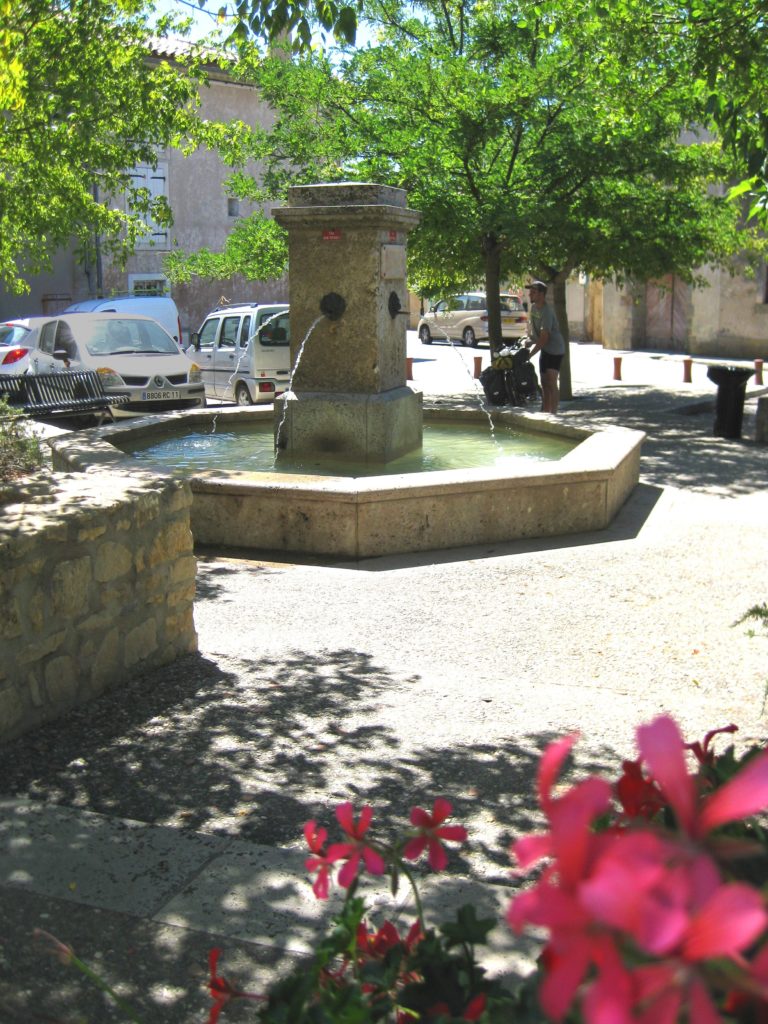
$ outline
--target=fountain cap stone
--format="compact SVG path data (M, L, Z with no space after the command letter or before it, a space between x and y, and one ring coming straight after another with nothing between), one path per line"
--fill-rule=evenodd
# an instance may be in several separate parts
M288 190L287 200L289 207L305 207L360 206L387 206L407 208L407 196L405 190L376 183L339 182L337 183L291 186Z

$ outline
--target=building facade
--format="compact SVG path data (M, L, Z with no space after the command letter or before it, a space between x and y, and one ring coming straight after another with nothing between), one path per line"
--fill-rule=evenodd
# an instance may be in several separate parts
M132 171L135 180L156 195L165 195L173 212L173 225L168 229L149 224L153 231L141 241L123 269L105 257L88 266L75 248L57 252L50 272L29 277L30 293L17 296L0 289L0 320L58 312L71 303L82 299L120 294L164 294L172 296L179 308L184 338L197 328L211 309L224 302L287 302L287 278L269 282L254 282L240 276L222 280L194 279L187 284L171 284L163 269L164 260L173 249L192 252L203 247L218 252L237 219L253 213L255 204L228 196L225 183L230 171L216 153L199 148L186 157L176 148L159 153L157 167L139 166ZM208 67L209 85L201 90L200 116L212 121L240 120L252 126L267 126L273 114L254 88L237 82L213 65ZM173 60L186 44L164 39L157 44L150 60ZM259 166L254 162L244 170L257 175Z

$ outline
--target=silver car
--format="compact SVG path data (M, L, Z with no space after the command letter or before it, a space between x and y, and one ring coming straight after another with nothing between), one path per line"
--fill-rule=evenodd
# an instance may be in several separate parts
M479 342L488 339L488 319L486 294L477 292L453 296L438 302L420 319L417 329L420 341L424 344L431 344L433 340L460 340L463 345L476 347ZM527 332L528 316L519 298L511 295L500 295L502 338L523 338Z
M180 350L175 340L153 319L144 316L105 312L92 313L72 313L46 318L30 318L29 324L36 329L35 347L30 351L28 372L38 374L71 370L94 370L100 374L106 392L129 396L130 402L110 409L114 417L120 417L205 406L205 394L199 366Z

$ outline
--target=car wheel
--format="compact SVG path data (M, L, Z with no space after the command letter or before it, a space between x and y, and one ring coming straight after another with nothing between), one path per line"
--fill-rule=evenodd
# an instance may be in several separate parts
M422 344L426 345L430 345L432 342L432 337L428 326L425 324L419 328L419 339Z
M247 386L244 382L239 382L236 387L235 394L235 401L238 406L248 406L253 405L253 401L251 397L250 392Z
M477 342L474 330L470 327L466 327L462 334L462 344L471 347L477 347Z

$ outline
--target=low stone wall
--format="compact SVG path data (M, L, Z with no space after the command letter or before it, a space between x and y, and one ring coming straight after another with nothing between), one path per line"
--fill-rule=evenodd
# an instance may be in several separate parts
M0 537L0 742L4 742L87 701L147 669L173 661L178 656L198 649L193 613L196 566L190 523L191 492L186 482L145 474L56 474L50 481L23 484L1 494Z

